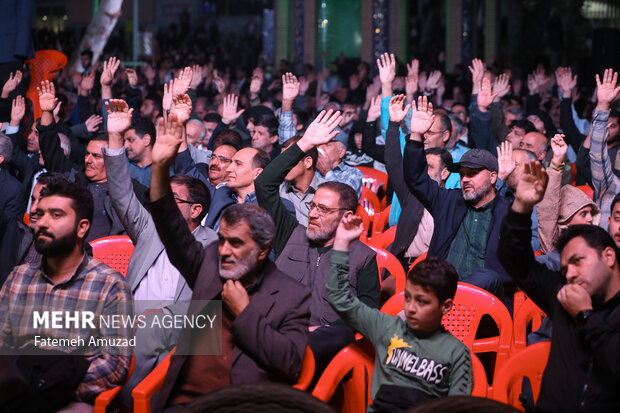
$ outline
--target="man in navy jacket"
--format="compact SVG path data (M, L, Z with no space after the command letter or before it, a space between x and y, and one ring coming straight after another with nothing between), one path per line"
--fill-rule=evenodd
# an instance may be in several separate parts
M510 206L510 201L496 193L494 187L497 177L498 166L496 158L488 151L481 149L470 150L462 157L460 162L453 165L451 171L460 173L461 179L461 189L450 190L442 188L428 176L423 141L429 138L429 130L434 118L432 105L425 97L419 99L417 110L413 110L411 122L411 134L404 150L404 177L409 188L434 218L435 228L428 252L428 256L440 257L452 263L459 273L460 280L480 287L494 294L501 299L514 292L514 284L498 260L497 253L500 225Z

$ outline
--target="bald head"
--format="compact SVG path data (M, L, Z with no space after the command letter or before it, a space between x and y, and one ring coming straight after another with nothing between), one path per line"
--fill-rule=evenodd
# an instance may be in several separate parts
M520 148L525 149L531 151L536 154L539 161L541 161L545 158L547 151L547 140L546 136L541 133L536 131L537 132L530 132L525 135L519 146Z

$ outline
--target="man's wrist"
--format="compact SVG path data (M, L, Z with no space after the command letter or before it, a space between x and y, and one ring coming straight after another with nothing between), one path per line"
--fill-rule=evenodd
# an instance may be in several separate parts
M551 160L549 168L557 172L563 172L563 171L565 164L562 160L558 160L554 158L554 159Z
M606 111L610 110L610 103L608 102L600 102L600 101L597 103L596 110Z
M575 317L576 324L579 326L584 326L588 319L592 314L594 309L589 308L591 309L585 309L578 312Z

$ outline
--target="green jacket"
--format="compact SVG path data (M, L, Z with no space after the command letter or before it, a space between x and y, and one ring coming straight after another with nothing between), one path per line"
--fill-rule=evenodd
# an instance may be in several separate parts
M468 348L448 332L441 328L429 335L424 335L411 329L407 323L398 317L394 317L371 308L360 302L350 291L348 279L348 252L332 250L329 277L327 286L329 302L347 323L370 340L375 348L375 364L372 382L371 395L373 399L382 385L391 385L414 388L436 398L452 395L471 395L473 382L471 356Z

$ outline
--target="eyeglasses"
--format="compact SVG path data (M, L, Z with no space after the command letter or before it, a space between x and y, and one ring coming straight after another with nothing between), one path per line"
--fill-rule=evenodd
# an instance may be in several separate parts
M232 159L226 157L221 155L216 155L214 154L210 156L210 160L213 160L215 157L219 162L224 163L228 163L232 162Z
M322 216L326 215L333 212L341 210L345 210L345 208L330 208L325 206L321 204L317 204L313 202L305 202L305 206L309 208L309 212L316 208L319 215Z
M426 132L425 131L424 136L433 136L438 134L442 134L444 132L442 131L435 131L437 132L431 131L430 130Z
M185 203L190 204L194 204L197 203L189 200L185 200L178 197L174 197L175 201L178 203Z

